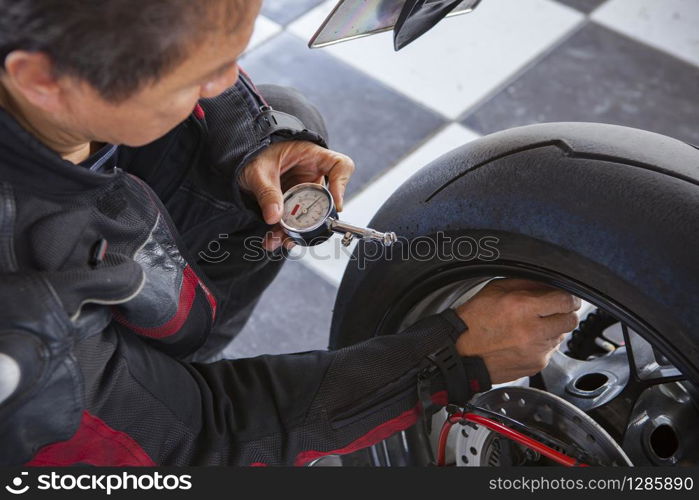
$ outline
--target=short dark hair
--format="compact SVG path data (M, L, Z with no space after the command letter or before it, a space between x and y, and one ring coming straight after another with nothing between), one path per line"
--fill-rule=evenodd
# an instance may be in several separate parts
M0 0L0 68L4 70L4 62L8 54L15 50L44 52L51 58L56 75L70 75L88 82L107 100L116 101L126 99L144 85L157 79L183 60L191 47L224 22L227 29L234 29L241 17L241 10L247 0ZM228 19L220 19L223 11Z

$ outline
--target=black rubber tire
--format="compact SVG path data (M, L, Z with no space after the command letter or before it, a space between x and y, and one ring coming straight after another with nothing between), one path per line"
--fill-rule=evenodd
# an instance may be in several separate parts
M699 382L699 150L690 145L655 133L611 125L580 123L556 123L522 127L484 137L442 156L414 176L389 198L371 222L371 228L395 231L412 243L444 231L448 236L497 237L499 257L495 260L485 251L481 258L468 261L431 259L396 258L398 251L367 262L362 258L377 253L375 244L360 244L344 275L335 304L330 343L332 348L349 345L377 335L395 333L409 307L431 290L464 272L531 277L554 275L580 295L604 297L620 316L650 333L651 339L693 382Z

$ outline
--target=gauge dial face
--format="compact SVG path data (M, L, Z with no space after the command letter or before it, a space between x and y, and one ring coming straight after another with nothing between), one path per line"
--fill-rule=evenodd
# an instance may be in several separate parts
M310 185L306 186L300 186L286 195L284 202L284 213L282 219L285 225L292 229L302 231L314 229L324 222L330 213L331 209L331 199L326 190L321 185Z

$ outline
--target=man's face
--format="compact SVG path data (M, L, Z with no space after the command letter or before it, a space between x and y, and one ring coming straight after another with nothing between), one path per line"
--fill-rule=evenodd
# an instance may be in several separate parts
M233 34L217 28L199 44L191 50L186 60L158 81L148 85L124 101L114 104L103 99L95 90L85 83L72 80L64 83L66 114L62 123L74 133L91 141L125 145L137 147L151 142L161 137L174 128L191 114L199 99L216 96L234 84L238 78L237 58L242 54L250 39L259 7L259 2L250 2L243 19Z

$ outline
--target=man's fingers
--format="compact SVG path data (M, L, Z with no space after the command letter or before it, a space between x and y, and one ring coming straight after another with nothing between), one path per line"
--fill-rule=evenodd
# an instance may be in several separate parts
M249 175L247 182L247 188L255 196L262 211L266 223L272 225L277 223L281 220L283 205L283 197L281 188L278 168L274 165L259 164Z
M333 159L332 166L326 175L329 181L329 189L334 199L337 210L342 212L345 191L351 177L355 170L355 165L352 159L345 155L335 152L331 152Z
M273 251L286 244L287 240L291 241L287 234L282 230L280 226L276 226L266 233L263 243L263 247L268 251Z
M537 321L541 325L540 332L541 337L549 340L556 345L562 341L565 334L574 330L579 325L579 319L576 313L573 312L567 313L556 314L541 318Z
M568 333L563 333L561 334L547 339L549 344L550 349L554 350L558 348L565 339L567 334Z
M355 169L354 162L344 154L329 150L313 143L304 141L288 141L271 145L266 152L256 158L255 163L248 166L241 186L255 194L262 208L266 221L271 224L278 223L281 217L282 195L282 187L287 190L297 184L327 177L329 183L328 188L333 197L338 211L342 211L346 187ZM280 210L276 211L277 202Z
M282 245L285 234L277 226L271 230L267 232L263 241L263 246L265 250L270 251L274 251Z
M532 311L541 317L552 316L550 315L570 313L579 310L583 302L579 298L574 296L567 292L557 289L551 289L549 290L539 290L531 292L531 297Z
M263 241L263 245L264 249L271 252L283 246L288 250L290 250L297 244L282 230L280 226L276 226L267 232Z

